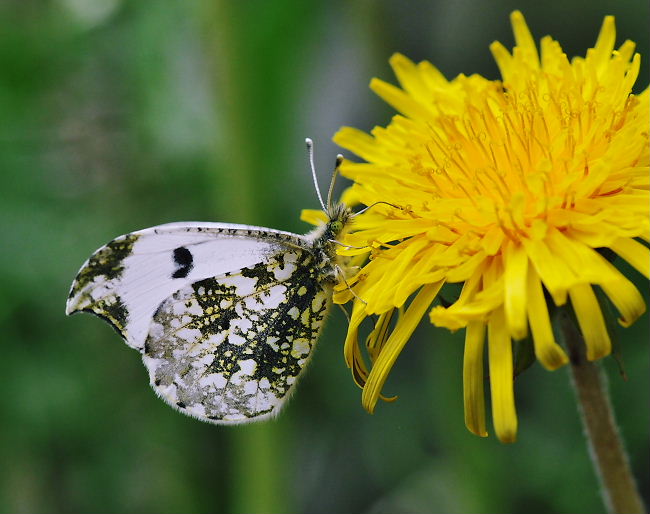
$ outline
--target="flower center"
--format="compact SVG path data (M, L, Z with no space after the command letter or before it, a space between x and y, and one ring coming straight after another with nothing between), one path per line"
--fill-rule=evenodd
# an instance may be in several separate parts
M611 98L603 88L586 88L572 77L561 80L539 70L536 83L520 90L504 90L498 82L491 83L487 91L467 94L462 116L440 114L435 125L426 127L425 151L412 156L410 162L411 172L424 178L424 185L439 206L451 208L452 217L440 220L446 223L457 222L483 232L495 225L511 238L530 236L532 232L544 232L544 225L562 223L555 215L559 211L575 209L578 200L620 192L622 186L601 189L603 155L625 120L634 102L632 98L618 110L614 109Z

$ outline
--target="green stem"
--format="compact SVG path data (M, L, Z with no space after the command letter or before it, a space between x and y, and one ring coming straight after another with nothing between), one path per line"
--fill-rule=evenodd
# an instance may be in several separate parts
M641 499L615 419L609 396L606 376L596 364L587 360L584 340L572 317L565 310L560 319L561 331L570 354L572 383L575 390L585 434L587 438L590 456L601 486L601 491L608 514L642 514L646 511Z
M228 172L219 175L216 168L212 175L221 212L228 212L229 220L247 223L260 218L256 213L256 171L259 167L258 157L250 148L255 136L252 127L255 123L247 107L247 66L250 62L242 48L245 20L237 3L224 0L204 0L200 5L200 12L205 31L206 52L214 73L214 83L218 85L218 103L223 132L219 138L215 138L215 161L217 152L227 156ZM257 424L222 428L229 437L229 459L221 464L228 467L228 512L239 514L258 513L263 514L289 512L292 508L287 476L290 472L291 459L287 458L291 427L284 422L273 421Z
M290 468L292 460L287 457L286 448L287 444L282 432L280 421L270 421L250 425L232 427L231 439L233 460L229 464L233 477L230 493L230 507L228 511L237 514L277 514L291 512L293 507L288 487L289 479L287 472ZM284 424L285 430L290 429Z
M251 219L255 219L255 173L256 167L255 156L251 149L251 117L246 107L247 76L246 71L247 60L241 48L241 28L238 22L240 16L236 5L225 0L203 0L200 12L203 24L205 48L212 74L212 78L216 91L215 102L222 131L213 143L215 168L220 168L215 164L225 159L227 170L219 169L212 169L212 177L215 188L217 205L240 223L249 223Z

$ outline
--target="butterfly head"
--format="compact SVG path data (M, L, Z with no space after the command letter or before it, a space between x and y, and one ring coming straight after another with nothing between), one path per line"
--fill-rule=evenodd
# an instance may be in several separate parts
M336 239L342 232L348 223L352 216L352 210L346 205L342 203L331 205L329 205L326 211L328 217L328 221L326 227L326 234L329 239Z

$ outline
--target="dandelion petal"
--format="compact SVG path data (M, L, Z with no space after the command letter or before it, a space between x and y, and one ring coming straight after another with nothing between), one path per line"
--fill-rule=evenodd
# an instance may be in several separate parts
M512 344L505 321L505 317L502 308L494 312L488 324L488 351L492 405L493 424L498 438L505 443L511 443L516 440L517 426L517 420L514 397Z
M485 324L481 322L470 322L467 327L465 342L463 368L464 400L465 424L472 433L485 438L488 434L486 428L485 413L483 360L485 331Z

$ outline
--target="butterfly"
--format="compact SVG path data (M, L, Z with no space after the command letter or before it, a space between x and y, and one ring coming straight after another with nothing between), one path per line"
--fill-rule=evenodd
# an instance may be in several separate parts
M332 181L326 207L317 188L311 140L307 139L311 167L319 201L329 221L305 235L246 225L193 222L164 224L120 236L95 251L82 266L73 282L67 302L66 313L89 312L107 321L122 337L127 345L140 352L154 390L165 402L187 415L215 424L235 424L263 420L277 414L293 390L296 381L309 360L324 323L331 300L333 287L338 281L343 263L336 254L337 239L353 215L347 205L331 203ZM338 156L334 177L342 159Z

